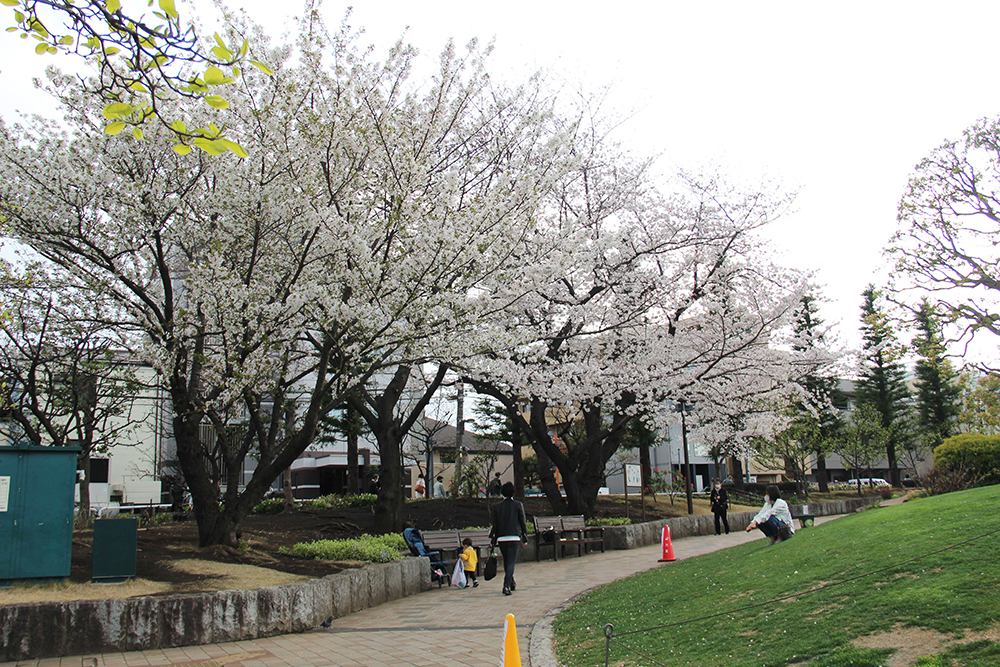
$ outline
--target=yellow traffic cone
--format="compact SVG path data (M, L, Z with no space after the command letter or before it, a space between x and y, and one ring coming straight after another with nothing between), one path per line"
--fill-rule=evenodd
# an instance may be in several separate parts
M522 667L519 651L516 629L515 619L513 614L507 614L505 619L504 628L504 639L501 656L500 667Z

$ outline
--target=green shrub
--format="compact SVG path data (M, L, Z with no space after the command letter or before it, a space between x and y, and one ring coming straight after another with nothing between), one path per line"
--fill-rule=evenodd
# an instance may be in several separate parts
M335 494L328 494L317 498L301 505L308 509L325 509L330 508L334 509L366 507L374 505L377 499L376 494L362 494L343 496Z
M591 518L586 520L586 525L591 526L614 526L631 525L632 521L631 518L621 517L606 517L602 518Z
M962 471L971 476L984 478L1000 474L1000 436L987 436L979 434L967 433L948 438L933 451L933 461L936 468L940 467L955 471Z
M273 498L264 500L258 504L251 510L251 514L256 515L261 515L276 514L284 511L284 501L280 498Z
M400 534L390 534L383 536L363 535L357 539L325 540L296 544L291 547L282 547L279 552L300 557L327 560L348 560L381 563L391 562L400 559L402 555L399 545L405 545Z

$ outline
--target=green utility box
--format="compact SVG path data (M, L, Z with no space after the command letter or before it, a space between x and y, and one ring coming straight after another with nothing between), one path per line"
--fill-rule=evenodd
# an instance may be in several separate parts
M16 447L0 446L0 537L0 585L8 585L14 581L64 579L70 575L74 500L78 448L30 446L26 445Z
M138 520L134 518L117 518L115 519L99 519L94 521L92 579L96 583L117 583L136 578L137 536Z

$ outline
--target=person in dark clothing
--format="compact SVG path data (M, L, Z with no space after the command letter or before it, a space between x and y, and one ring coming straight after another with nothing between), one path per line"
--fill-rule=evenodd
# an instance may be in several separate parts
M514 573L517 555L521 543L527 543L527 533L525 511L521 502L513 500L514 486L510 481L502 485L501 492L504 499L490 508L491 527L490 534L491 547L499 546L504 564L504 581L502 591L503 595L510 595L516 588Z
M711 507L714 515L715 523L715 534L720 536L720 518L723 525L724 523L726 535L730 533L730 528L727 515L728 509L728 492L722 486L720 482L716 481L711 491L710 497Z
M494 478L487 486L486 493L487 497L500 497L502 485L499 472L496 472Z

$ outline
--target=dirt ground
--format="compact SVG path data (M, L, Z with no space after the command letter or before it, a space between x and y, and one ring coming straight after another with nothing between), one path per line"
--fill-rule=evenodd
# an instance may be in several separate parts
M76 530L73 539L70 582L38 586L16 586L0 590L0 604L23 602L162 595L278 585L308 578L320 577L363 564L354 562L336 562L299 558L279 553L281 547L315 540L349 538L374 531L374 508L303 510L272 515L248 517L241 526L240 537L247 547L239 550L222 547L202 549L198 547L196 526L193 520L172 521L158 526L141 527L138 531L136 581L116 585L91 584L93 530ZM404 522L411 522L422 530L452 529L489 526L489 506L494 499L431 499L407 502L404 507ZM671 502L661 495L656 503L647 498L645 516L647 521L687 514L683 496ZM600 497L595 515L599 517L625 517L627 508L621 498ZM523 500L527 514L551 515L552 511L546 499L533 497ZM630 496L628 514L635 522L642 519L641 499ZM706 500L695 500L695 513L710 513ZM730 511L744 511L749 508L734 507Z

